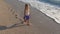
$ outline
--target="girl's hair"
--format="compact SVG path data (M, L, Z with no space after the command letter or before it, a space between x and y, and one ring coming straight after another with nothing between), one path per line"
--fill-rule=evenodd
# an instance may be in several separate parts
M28 4L25 4L25 6L28 6Z
M25 16L26 11L29 11L29 4L25 4L24 14Z
M25 4L25 9L28 10L29 6L29 4Z

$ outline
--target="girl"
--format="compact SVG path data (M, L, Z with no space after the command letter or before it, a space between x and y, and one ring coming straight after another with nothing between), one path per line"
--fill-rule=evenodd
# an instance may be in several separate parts
M29 22L30 14L29 4L25 4L24 16L24 24L29 25L31 24Z

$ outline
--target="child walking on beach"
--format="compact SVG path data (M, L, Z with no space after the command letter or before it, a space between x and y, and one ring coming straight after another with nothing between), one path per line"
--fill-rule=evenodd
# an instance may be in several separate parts
M29 4L25 4L24 16L24 24L28 25L32 25L29 23L30 13Z

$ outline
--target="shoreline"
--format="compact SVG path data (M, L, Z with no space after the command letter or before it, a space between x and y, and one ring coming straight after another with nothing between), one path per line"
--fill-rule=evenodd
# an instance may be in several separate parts
M39 3L39 2L29 2L27 1L30 5L37 9L37 10L40 10L41 12L45 13L46 15L55 20L55 21L60 24L60 21L59 21L60 19L59 19L59 16L54 16L56 14L59 15L58 13L55 13L56 12L60 11L60 8L54 6L47 3L42 3L42 2ZM54 15L53 13L55 13ZM52 11L50 12L50 11ZM54 12L54 11L56 11ZM23 1L22 1L23 2ZM26 2L26 1L25 2ZM46 5L45 5L46 4ZM43 7L43 8L42 7ZM49 12L48 12L49 11ZM53 12L53 13L52 12ZM49 14L48 14L49 13ZM57 19L56 19L57 18Z

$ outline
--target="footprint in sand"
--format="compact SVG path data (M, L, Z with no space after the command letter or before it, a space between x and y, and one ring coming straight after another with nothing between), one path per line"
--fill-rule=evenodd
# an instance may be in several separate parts
M18 18L16 14L15 13L15 18Z

